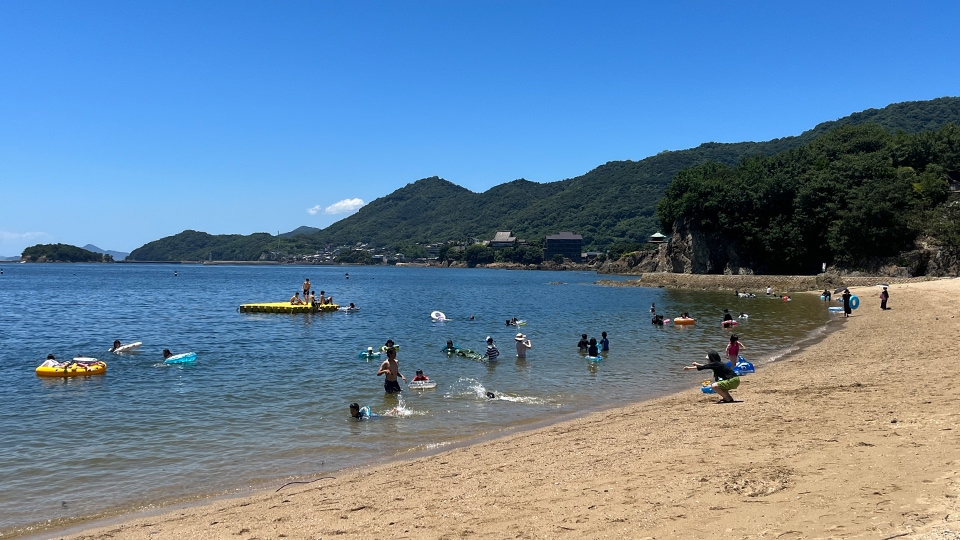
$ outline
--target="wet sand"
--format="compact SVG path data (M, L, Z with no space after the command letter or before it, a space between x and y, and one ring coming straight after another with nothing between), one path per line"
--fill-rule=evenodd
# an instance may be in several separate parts
M220 539L523 538L530 539L579 538L682 539L717 537L769 539L832 538L955 538L960 526L960 409L955 374L960 356L960 279L892 285L889 311L879 310L878 287L851 288L861 299L861 307L834 332L781 362L759 367L733 394L738 402L724 405L697 389L708 372L689 372L690 391L423 457L334 473L332 477L271 491L129 518L78 533L43 536L76 539ZM692 361L705 351L691 351Z

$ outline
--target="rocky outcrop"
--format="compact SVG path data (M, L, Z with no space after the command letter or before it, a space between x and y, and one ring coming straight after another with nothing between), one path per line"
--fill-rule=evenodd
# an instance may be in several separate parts
M659 245L656 250L630 253L615 261L606 261L600 269L601 273L633 274L656 273L738 275L765 274L766 270L763 264L748 260L737 245L716 234L702 231L697 225L678 222L668 243ZM831 266L829 272L838 276L852 277L867 276L884 276L892 278L935 277L950 277L960 275L960 252L932 244L925 241L918 241L914 249L889 258L877 258L860 262L856 268Z
M660 245L656 251L635 252L627 255L619 260L605 263L602 271L608 273L626 273L631 274L661 272L695 274L751 275L755 273L755 267L741 255L738 247L717 234L703 231L695 224L688 224L681 221L675 224L674 231L668 242Z

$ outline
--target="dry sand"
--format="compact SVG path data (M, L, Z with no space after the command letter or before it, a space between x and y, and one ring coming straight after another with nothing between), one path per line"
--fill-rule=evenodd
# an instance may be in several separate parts
M722 404L695 389L706 373L690 371L690 391L425 457L337 473L335 478L285 487L278 493L263 493L145 516L59 538L92 539L332 539L425 538L434 539L726 538L777 539L822 538L959 538L960 524L960 442L957 370L960 356L960 279L891 286L890 311L880 311L877 288L851 289L863 302L840 330L782 362L762 367L734 392L738 403ZM704 352L691 351L691 361Z

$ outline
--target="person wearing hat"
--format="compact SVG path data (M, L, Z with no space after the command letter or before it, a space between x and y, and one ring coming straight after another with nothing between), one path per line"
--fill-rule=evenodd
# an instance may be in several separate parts
M521 359L525 358L525 354L527 350L532 348L531 341L527 337L527 336L521 333L517 333L515 338L516 344L517 353L517 357Z
M841 294L844 316L845 318L849 317L852 311L851 307L850 300L852 296L848 288L844 288L842 296Z
M486 340L487 347L485 353L480 359L486 359L490 361L496 361L500 354L498 348L494 345L494 341L491 336L487 336L485 342Z

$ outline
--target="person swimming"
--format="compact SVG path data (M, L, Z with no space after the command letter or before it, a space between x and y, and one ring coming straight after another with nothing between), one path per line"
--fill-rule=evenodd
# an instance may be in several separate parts
M368 405L362 407L357 403L351 403L349 406L351 417L359 421L366 419L378 418L382 416L395 416L398 411L398 408L393 408L382 415L372 412Z

